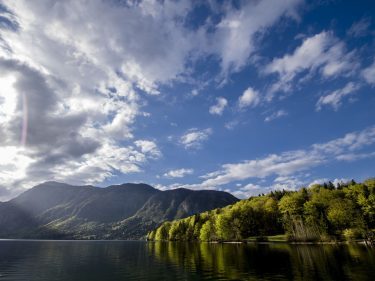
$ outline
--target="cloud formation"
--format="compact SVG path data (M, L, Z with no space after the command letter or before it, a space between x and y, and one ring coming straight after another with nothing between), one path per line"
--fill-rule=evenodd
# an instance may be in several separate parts
M278 154L271 154L261 158L250 160L246 160L239 163L232 163L222 165L221 169L202 176L203 180L200 184L192 185L192 188L215 188L235 182L251 179L262 179L271 176L276 176L280 179L278 183L280 183L282 178L285 186L285 180L296 173L308 170L313 167L335 160L337 161L348 160L343 158L349 151L354 155L350 156L358 155L358 151L365 148L370 145L375 143L375 127L371 127L362 131L349 133L342 137L325 143L315 144L311 145L308 149L302 150L297 150L289 151Z
M257 49L256 40L272 26L283 17L295 19L298 18L297 8L304 2L301 0L285 0L281 1L266 0L262 1L245 1L241 3L242 5L241 9L228 5L225 12L225 15L216 28L215 34L213 36L213 48L220 57L221 61L222 73L228 73L238 71L248 63L249 56Z
M248 87L239 98L238 102L239 108L252 107L254 107L258 105L260 101L260 97L259 92L251 87Z
M291 82L298 77L303 81L307 76L314 72L318 72L321 75L326 78L344 74L347 75L355 69L358 68L354 58L354 53L346 51L345 44L339 40L330 32L324 31L320 33L305 39L300 46L296 48L292 54L287 54L280 58L273 59L272 62L267 65L264 72L268 74L276 73L279 77L278 81L271 86L268 98L272 99L274 93L281 91L288 91L292 87Z
M369 97L365 92L375 85L375 64L371 59L374 51L370 50L371 18L358 18L348 30L348 24L337 29L334 25L313 35L291 34L297 30L304 32L312 22L300 16L304 0L220 1L157 1L47 0L43 1L3 0L0 6L0 200L4 200L41 181L55 180L78 184L103 184L114 176L121 182L125 176L131 180L152 180L154 173L170 178L189 176L190 169L169 170L164 165L170 159L163 159L177 153L194 168L194 177L201 169L202 159L193 159L198 154L226 164L219 169L202 177L203 183L188 186L192 188L220 188L233 182L247 180L246 175L258 179L277 177L272 187L289 185L299 180L295 174L330 161L353 161L372 158L373 152L358 151L347 144L325 143L328 152L324 153L316 146L269 155L249 160L234 159L231 151L217 152L222 143L208 146L210 137L215 131L225 146L247 151L245 140L255 131L259 134L256 141L262 142L271 126L262 124L288 115L299 118L297 109L304 108L306 100L298 99L298 106L287 101L285 93L278 99L274 99L277 92L291 93L306 86L313 91L318 85L319 100L308 105L312 110L310 115L303 112L305 118L311 120L327 113L318 111L327 107L337 110L360 90L365 93L354 97ZM253 186L241 181L242 193L264 186L260 183ZM362 147L369 138L357 133L358 146ZM291 117L287 122L278 122L279 126L298 126ZM165 141L173 138L177 136L174 140L179 145L169 146ZM355 143L350 134L341 143ZM189 153L203 147L208 150L201 153ZM238 100L229 97L229 93L238 93ZM269 48L276 42L280 42L280 48ZM284 108L274 111L264 108L268 105L272 108ZM187 119L185 110L195 115ZM220 118L207 118L207 112ZM177 128L192 129L176 133ZM285 43L279 38L294 38ZM299 147L307 144L303 140L299 140ZM233 110L228 110L229 103L233 103ZM324 133L314 131L318 138ZM207 100L213 102L207 109ZM150 171L146 169L157 162ZM343 146L340 152L333 151ZM279 107L271 102L283 104ZM158 177L161 182L167 178Z
M288 114L285 110L279 110L266 117L264 121L267 122L269 122L282 117L285 116L289 115Z
M180 142L185 148L186 149L198 149L202 147L203 142L207 141L209 137L212 133L212 129L210 128L200 130L196 128L191 128L193 129L190 129L184 134L180 137Z
M316 108L318 111L322 109L323 106L331 106L336 112L341 105L342 101L345 97L350 95L356 93L360 87L360 85L352 82L348 82L343 88L336 90L329 94L324 96L321 96L316 104Z
M165 173L163 176L167 178L182 178L186 176L186 175L190 175L194 173L194 171L193 169L189 169L183 168L181 169L171 170Z
M216 104L212 105L209 109L209 113L215 115L222 115L223 112L225 108L228 104L228 102L225 98L221 97L217 97L219 98L216 98Z
M362 71L362 75L366 82L372 85L375 85L375 58L373 64L369 66Z

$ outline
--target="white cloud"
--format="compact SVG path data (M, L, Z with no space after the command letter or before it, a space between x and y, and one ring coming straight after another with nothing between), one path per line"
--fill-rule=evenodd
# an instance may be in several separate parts
M228 73L239 70L248 63L249 56L255 51L256 47L255 43L259 36L267 31L267 30L284 16L295 18L297 17L296 8L304 1L300 0L286 0L282 1L265 0L261 1L246 1L242 2L241 9L227 5L227 9L225 15L217 26L213 36L212 47L219 55L221 60L222 70L224 73Z
M265 118L265 122L269 122L282 117L285 116L289 115L288 114L285 110L279 110L275 112Z
M209 173L203 177L204 181L196 186L213 188L233 182L245 180L252 178L265 178L269 176L276 175L280 179L284 179L291 176L297 172L300 172L333 160L344 160L339 157L345 155L349 152L354 152L375 143L375 127L371 127L361 131L347 134L343 137L321 144L313 144L309 149L289 151L278 154L272 154L262 158L251 160L247 160L240 163L224 164L220 170Z
M344 43L335 38L331 32L322 32L311 37L305 39L300 46L296 48L292 54L287 54L283 57L274 59L271 63L266 66L264 72L268 74L277 73L279 77L278 81L272 85L269 94L268 99L272 99L274 93L278 91L287 91L291 89L291 81L299 75L302 76L301 81L305 80L315 72L319 72L324 77L333 77L339 75L339 74L348 75L357 67L357 63L354 60L354 54L351 52L346 52Z
M329 181L329 179L325 178L318 178L320 179L316 179L309 183L308 186L311 186L317 184L322 184Z
M279 176L274 179L274 183L284 187L286 189L292 189L298 186L302 186L304 183L299 177L291 176Z
M362 75L368 84L375 85L375 59L373 63L373 64L366 68L362 71Z
M338 184L346 183L350 181L350 180L346 178L342 178L338 179L336 177L333 181L326 178L322 178L320 179L316 179L309 184L308 186L311 186L317 184L323 185L321 184L328 183L330 180L337 188Z
M232 191L233 194L239 198L245 199L253 196L257 196L260 194L266 194L272 191L279 190L286 190L293 191L298 189L296 188L302 187L305 183L305 182L296 177L277 177L271 185L267 186L250 183L236 190Z
M262 193L263 191L264 193L265 188L261 186L254 184L250 183L246 185L237 189L236 190L231 192L233 195L239 198L244 199L248 198L251 196L257 195Z
M59 180L74 183L100 183L117 172L124 173L139 172L147 161L158 158L161 154L155 143L143 140L129 142L134 137L134 128L137 117L146 114L140 110L144 102L138 93L140 89L152 94L158 93L158 84L171 82L185 70L185 61L192 47L191 33L184 28L176 17L183 17L191 7L189 2L172 3L146 2L129 6L94 0L87 3L83 1L67 1L61 2L50 1L30 3L26 1L2 1L10 12L3 15L10 18L15 28L0 27L0 135L0 150L14 151L12 157L3 158L0 171L0 189L5 190L4 197L16 194L14 186L22 188L46 180ZM163 68L158 67L163 61Z
M186 175L190 175L194 173L194 170L192 169L187 169L183 168L181 169L171 170L165 173L163 176L169 178L182 178L186 176Z
M181 144L187 149L196 149L201 148L203 142L208 140L209 136L213 133L211 128L200 130L196 128L193 128L188 130L185 134L181 136L180 141Z
M260 97L259 92L252 88L252 87L248 87L239 98L239 102L238 100L239 106L240 108L251 107L249 106L254 107L258 105L260 101Z
M218 186L230 183L230 182L252 178L264 178L271 175L279 175L284 176L293 174L295 172L302 171L317 165L324 161L323 157L310 152L300 150L302 151L292 151L279 154L280 155L273 154L261 159L243 161L242 163L226 164L223 165L219 175L205 180L202 184L210 186Z
M152 157L157 159L158 158L162 156L162 154L159 149L156 143L152 141L146 140L138 140L134 142L137 147L141 149L141 152Z
M321 96L318 101L316 105L316 110L321 110L323 106L332 106L333 109L336 110L340 107L344 98L345 97L354 93L360 88L360 85L352 82L348 82L343 88L336 90L329 94L324 96Z
M375 157L375 152L370 152L368 153L361 153L357 154L353 153L343 154L336 157L336 159L342 161L346 161L350 162L365 159Z
M209 109L209 113L215 115L222 115L223 112L228 103L228 102L225 98L221 97L217 97L219 98L216 98L216 104L211 106Z

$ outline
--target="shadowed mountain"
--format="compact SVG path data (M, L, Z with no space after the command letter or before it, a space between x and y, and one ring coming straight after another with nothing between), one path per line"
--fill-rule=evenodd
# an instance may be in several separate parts
M0 203L0 238L64 238L87 239L138 239L146 235L146 233L164 221L182 218L201 212L231 204L239 200L229 193L217 191L194 191L186 189L179 189L164 191L158 190L146 184L133 184L129 183L101 188L90 186L73 186L66 184L54 182L47 182L32 188L10 201Z

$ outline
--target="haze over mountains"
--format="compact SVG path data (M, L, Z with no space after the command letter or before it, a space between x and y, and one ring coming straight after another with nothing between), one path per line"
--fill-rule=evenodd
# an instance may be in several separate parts
M196 191L185 189L180 189L161 191L146 184L135 184L129 183L101 188L90 186L75 186L54 182L47 182L34 187L8 202L0 202L0 238L34 238L75 239L139 239L143 237L151 230L164 221L182 218L198 213L232 204L239 200L232 195L225 192L208 190Z

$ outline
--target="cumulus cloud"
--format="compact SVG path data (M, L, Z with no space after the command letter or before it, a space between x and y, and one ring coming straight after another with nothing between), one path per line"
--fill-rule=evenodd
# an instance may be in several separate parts
M186 175L190 175L194 173L194 171L193 169L189 169L183 168L181 169L171 170L165 173L163 176L167 178L182 178L186 176Z
M211 106L209 109L209 113L215 115L222 115L223 112L228 103L228 102L225 98L221 97L217 97L219 98L216 98L216 104Z
M285 110L279 110L266 117L264 121L267 122L269 122L282 117L285 116L289 115L288 114Z
M196 128L193 128L188 130L185 134L180 137L180 142L185 148L186 149L197 149L202 147L203 142L207 141L209 137L212 133L212 129L210 128L200 130Z
M325 31L305 39L300 46L296 48L292 54L287 54L280 58L276 58L269 64L265 68L264 72L268 74L276 73L279 77L279 80L271 86L270 92L268 98L271 99L274 93L278 91L287 91L291 89L291 82L300 75L299 79L305 78L315 72L320 73L324 78L333 77L339 75L347 75L357 67L357 63L355 61L353 52L347 52L344 43L333 36L332 32L325 32Z
M355 93L360 87L360 85L352 82L348 82L343 88L336 90L329 94L324 96L321 96L318 101L316 105L316 110L321 110L323 106L331 106L334 110L338 110L342 103L342 100L347 96Z
M248 87L239 98L238 103L240 108L250 107L254 107L258 105L260 101L260 97L259 92L252 88L252 87Z
M99 183L112 176L115 172L128 173L142 171L142 165L151 159L158 159L162 155L155 142L144 140L129 141L135 138L133 131L137 117L144 114L141 110L143 102L139 92L157 94L159 83L169 83L184 71L186 58L190 49L190 35L175 17L185 15L191 6L187 1L176 5L172 3L144 2L128 6L100 1L66 1L59 3L52 1L30 3L26 1L3 1L5 11L2 15L8 24L0 26L0 134L0 148L3 152L0 176L3 197L16 195L14 185L21 189L46 180L59 180L74 183ZM160 60L164 67L160 69Z

